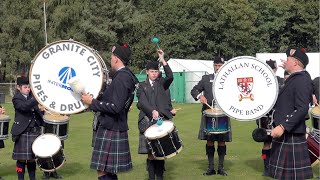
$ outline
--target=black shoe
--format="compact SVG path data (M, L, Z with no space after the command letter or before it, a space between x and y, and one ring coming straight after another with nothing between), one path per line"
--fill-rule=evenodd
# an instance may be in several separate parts
M0 177L0 180L4 180L4 178Z
M62 179L63 177L59 175L55 170L54 172L52 172L50 173L50 177L52 177L56 179Z
M42 178L43 179L50 179L50 172L44 172Z
M223 176L227 176L227 174L224 169L219 169L218 171L218 175L219 174Z
M213 169L209 169L204 173L202 174L205 176L215 175L216 173L217 172Z

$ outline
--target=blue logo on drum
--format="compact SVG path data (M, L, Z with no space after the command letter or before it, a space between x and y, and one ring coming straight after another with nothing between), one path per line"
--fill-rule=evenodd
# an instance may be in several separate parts
M58 75L60 82L56 82L55 80L50 80L49 78L48 83L61 88L64 89L68 90L73 92L73 91L69 85L67 84L70 79L76 76L76 73L74 69L70 67L66 67L62 68L59 72L59 77Z
M72 78L76 76L76 73L74 69L70 67L63 67L59 72L59 79L62 83L67 84L68 81Z

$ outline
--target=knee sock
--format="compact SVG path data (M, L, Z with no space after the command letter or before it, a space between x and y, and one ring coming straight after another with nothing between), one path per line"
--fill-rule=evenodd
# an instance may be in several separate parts
M262 149L262 158L264 161L264 167L267 168L269 167L269 161L270 153L270 149Z
M165 162L164 160L155 160L155 172L157 180L162 180L163 178L164 170L165 170L164 166Z
M23 161L21 161L17 160L16 165L16 171L18 176L18 180L24 180L25 167L26 163Z
M219 161L219 169L224 169L224 158L226 154L226 146L218 146L217 153L218 151Z
M206 145L206 152L209 164L208 167L208 169L214 169L214 156L215 150L214 146L210 146Z
M30 180L35 180L36 178L36 162L34 161L30 162L27 162L27 167Z
M98 177L98 180L118 180L117 175L115 174L108 173L102 176Z
M147 168L149 180L154 180L155 178L155 161L157 160L151 160L147 159Z

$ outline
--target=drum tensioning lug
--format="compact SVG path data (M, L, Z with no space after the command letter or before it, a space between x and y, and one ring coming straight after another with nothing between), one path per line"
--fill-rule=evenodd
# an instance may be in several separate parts
M52 156L50 156L51 161L54 168L55 171L56 169Z
M148 141L147 138L146 139L148 142L149 148L151 151L154 158L157 157L154 155L155 153L151 145L151 142Z
M64 154L64 149L62 145L60 147L64 161L66 161L66 158Z
M167 159L165 155L165 153L158 138L156 136L158 143L158 144L163 155L163 158Z
M169 133L169 137L174 148L177 153L177 149L173 141L173 137L171 133Z
M39 160L36 155L36 161L39 167L40 169L41 167L41 163L40 165Z
M308 149L309 152L316 157L317 157L318 160L320 160L320 157L319 157L310 150Z

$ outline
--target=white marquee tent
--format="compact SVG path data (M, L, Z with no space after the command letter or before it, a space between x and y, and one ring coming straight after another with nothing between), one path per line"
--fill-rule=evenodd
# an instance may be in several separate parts
M185 98L187 103L195 103L194 99L191 97L190 92L194 85L196 85L201 79L202 75L209 74L213 73L213 60L205 60L183 59L168 59L168 63L171 68L173 72L181 72L186 71L186 87L185 91L186 93ZM320 53L307 53L309 59L309 63L306 69L310 74L312 79L320 75ZM259 60L264 61L271 59L276 61L279 66L281 63L281 59L286 59L286 53L257 53L256 56ZM283 77L284 71L282 68L278 68L276 75L282 77Z
M309 64L308 64L306 69L310 74L312 79L320 75L320 53L307 53L307 55L309 59ZM281 59L286 60L287 57L285 53L257 53L256 56L259 60L266 61L270 59L275 60L276 60L278 66L282 64ZM280 77L283 77L284 71L282 68L278 68L276 75Z

